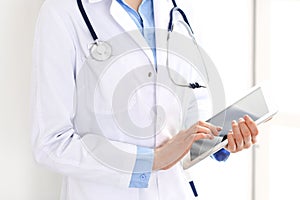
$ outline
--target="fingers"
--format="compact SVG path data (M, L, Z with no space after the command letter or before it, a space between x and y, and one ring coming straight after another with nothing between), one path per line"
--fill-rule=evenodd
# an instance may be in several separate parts
M240 131L242 135L243 138L244 148L249 148L251 145L251 131L247 125L246 124L244 118L240 118L239 121L239 125ZM241 148L240 150L242 150Z
M244 141L241 130L238 123L234 120L232 122L232 131L229 132L227 138L228 136L228 143L227 148L230 152L234 153L235 152L241 151L244 147Z
M191 133L189 134L194 136L194 140L205 139L213 139L214 137L213 133L212 132L209 128L204 127L197 124L196 124L191 127L191 130L188 131Z
M258 130L256 125L254 121L247 115L243 118L240 118L237 124L236 120L232 121L232 131L229 132L227 138L228 136L228 142L227 149L231 152L237 152L247 148L251 147L252 143L254 144L256 142L256 138L258 134Z
M205 127L210 130L213 135L215 136L219 135L219 131L223 129L221 127L217 127L207 122L202 121L198 121L197 124L202 127Z
M184 130L185 139L191 139L188 137L193 136L194 140L195 141L201 139L212 139L220 133L218 132L222 129L219 127L214 126L209 123L201 121L199 121L193 125L188 129L185 132Z
M259 132L257 126L253 120L247 115L244 117L246 124L251 131L252 144L253 143L254 145L257 141L257 136Z
M233 153L236 152L236 146L234 138L233 133L232 131L229 131L227 135L227 137L228 143L226 147L227 149L228 150Z
M192 136L195 142L196 141L202 139L208 139L212 140L214 137L214 136L210 134L200 133L195 133L197 134L192 134Z
M236 152L241 151L244 147L244 142L242 132L243 129L241 128L241 124L239 121L239 125L235 120L232 123L232 130L234 134L234 136L236 147Z

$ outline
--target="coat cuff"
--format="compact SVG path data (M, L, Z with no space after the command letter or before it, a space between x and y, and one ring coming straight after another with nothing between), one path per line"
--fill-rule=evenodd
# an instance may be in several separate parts
M145 147L137 146L137 155L135 164L134 169L132 173L131 180L129 186L131 188L146 188L148 187L148 183L151 175L153 163L154 155L154 150L150 148Z
M230 156L230 152L226 150L223 148L221 149L212 155L211 156L212 158L220 162L223 161L225 162L229 157Z

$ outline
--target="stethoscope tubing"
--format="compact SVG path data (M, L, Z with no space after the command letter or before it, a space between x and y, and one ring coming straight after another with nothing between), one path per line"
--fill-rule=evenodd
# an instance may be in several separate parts
M91 35L95 42L99 41L98 40L98 37L88 17L83 6L82 1L83 0L77 0L78 7L85 22L89 30Z
M176 6L174 6L171 10L169 16L170 14L170 19L168 25L168 32L172 32L173 30L173 19L175 11L179 12L181 15L184 21L188 26L192 33L193 33L193 31L189 22L186 16L186 15L183 10ZM172 4L175 5L177 4ZM173 1L174 3L174 0Z

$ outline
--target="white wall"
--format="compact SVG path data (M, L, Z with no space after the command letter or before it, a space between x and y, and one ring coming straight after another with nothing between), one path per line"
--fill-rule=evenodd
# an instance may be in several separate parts
M58 199L59 181L59 177L35 165L32 156L30 146L29 104L30 79L31 67L33 32L38 10L43 0L1 0L0 5L0 86L0 149L0 199L7 200L53 200Z
M257 168L260 176L263 189L258 192L258 197L264 196L263 200L284 199L300 199L298 184L292 184L300 179L299 164L298 158L300 134L300 108L299 104L300 98L299 88L300 82L299 76L300 70L300 61L299 57L300 47L300 29L299 25L300 15L300 0L265 0L269 7L262 7L261 11L263 19L269 26L262 26L260 36L262 40L267 41L260 53L262 54L264 62L258 62L257 77L260 79L267 78L271 80L274 93L274 99L277 104L279 112L271 121L271 126L268 127L266 138L263 142L263 146L269 148L260 150L262 156L258 157ZM269 57L266 63L266 56ZM265 16L267 12L269 16Z
M193 0L191 4L194 7L190 8L191 15L190 20L196 35L202 46L213 60L221 76L225 89L226 101L228 103L233 101L252 86L252 63L253 23L253 0ZM252 150L250 149L236 154L232 154L226 162L219 163L209 158L199 163L193 170L194 178L198 188L199 199L212 200L220 199L227 200L248 200L252 199ZM184 4L187 8L183 10L188 10L188 5Z

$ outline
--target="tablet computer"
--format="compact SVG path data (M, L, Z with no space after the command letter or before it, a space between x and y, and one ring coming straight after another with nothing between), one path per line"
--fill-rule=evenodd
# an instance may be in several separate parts
M192 166L207 157L225 147L228 143L226 135L231 129L231 124L232 120L238 121L239 118L243 117L247 114L257 123L255 124L260 124L270 119L277 113L277 109L273 102L271 98L270 91L270 87L264 84L253 87L244 96L234 103L230 105L223 110L206 121L212 124L223 128L220 132L218 137L217 135L213 140L199 140L193 143L192 147L189 153L184 157L183 162L183 168L186 169Z

